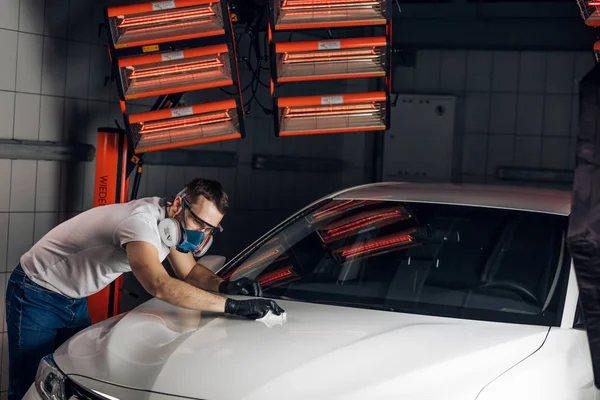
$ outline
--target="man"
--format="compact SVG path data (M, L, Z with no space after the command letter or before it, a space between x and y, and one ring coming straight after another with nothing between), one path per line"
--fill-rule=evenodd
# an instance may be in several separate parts
M194 253L201 252L221 228L220 222L228 210L228 197L219 183L205 179L194 179L170 202L157 197L144 198L126 203L92 208L55 227L21 257L20 262L9 279L6 296L6 315L9 345L9 399L21 399L34 380L39 362L46 355L51 353L66 339L58 335L66 329L77 331L90 325L86 297L103 289L123 273L131 271L151 295L174 305L200 311L222 312L254 319L263 317L270 311L279 316L283 311L274 301L265 299L233 300L211 292L262 296L260 283L249 279L226 282L195 261ZM163 267L162 262L166 257L179 279L172 278Z

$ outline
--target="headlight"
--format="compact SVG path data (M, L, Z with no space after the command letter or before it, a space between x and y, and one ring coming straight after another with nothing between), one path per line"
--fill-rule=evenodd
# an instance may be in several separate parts
M66 377L58 368L55 363L52 356L48 355L42 359L39 365L36 376L35 383L36 388L40 396L45 400L65 400L65 383Z

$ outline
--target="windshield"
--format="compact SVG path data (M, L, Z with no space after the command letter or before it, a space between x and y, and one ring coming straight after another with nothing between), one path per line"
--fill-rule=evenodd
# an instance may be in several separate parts
M250 252L235 260L219 274L226 279L235 280L244 277L259 279L266 297L450 317L542 325L559 325L565 295L569 261L565 241L568 217L559 215L471 206L407 202L352 200L332 200L319 205L298 216L266 239Z

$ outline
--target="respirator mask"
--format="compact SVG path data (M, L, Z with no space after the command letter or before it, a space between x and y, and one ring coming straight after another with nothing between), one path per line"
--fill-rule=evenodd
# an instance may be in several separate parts
M186 253L193 253L195 258L202 257L209 249L212 244L214 232L222 232L222 226L214 227L194 214L188 201L186 200L184 190L176 195L182 197L182 208L179 218L166 218L160 222L158 227L161 239L168 248L175 247L179 252ZM185 217L186 211L200 225L205 227L209 232L187 229Z

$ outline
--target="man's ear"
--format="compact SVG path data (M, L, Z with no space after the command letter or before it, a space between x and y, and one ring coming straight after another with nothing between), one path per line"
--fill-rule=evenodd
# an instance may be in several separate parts
M173 201L172 205L173 207L173 211L174 215L175 215L180 212L183 206L182 196L177 196Z

